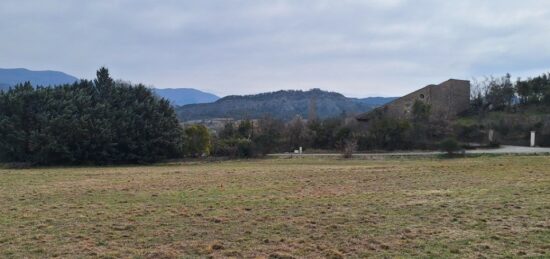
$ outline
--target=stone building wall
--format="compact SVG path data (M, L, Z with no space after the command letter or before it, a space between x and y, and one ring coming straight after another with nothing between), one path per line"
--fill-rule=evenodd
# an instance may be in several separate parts
M451 79L438 85L429 85L376 109L372 112L361 115L356 119L363 121L367 121L376 114L399 119L408 119L412 114L412 107L417 100L425 103L431 106L431 116L444 119L451 119L457 115L467 110L470 105L470 81Z

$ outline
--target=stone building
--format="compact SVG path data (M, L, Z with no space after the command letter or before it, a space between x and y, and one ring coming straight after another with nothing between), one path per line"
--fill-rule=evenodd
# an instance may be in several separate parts
M375 116L381 116L399 119L409 119L412 114L412 107L417 100L425 103L431 106L431 113L432 118L446 119L451 119L455 117L459 114L468 110L470 103L470 81L451 79L438 85L429 85L414 92L393 101L381 107L377 108L370 112L357 116L358 121L367 121L371 119Z

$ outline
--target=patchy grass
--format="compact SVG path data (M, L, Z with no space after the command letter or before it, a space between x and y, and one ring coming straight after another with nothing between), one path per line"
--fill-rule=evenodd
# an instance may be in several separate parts
M507 256L550 257L550 158L543 156L501 156L497 157L479 157L448 160L431 159L387 160L377 161L324 159L283 159L166 165L145 167L57 168L19 170L0 170L0 258L40 257L167 258L190 257L268 257L272 258L315 257L339 258L346 257L488 257Z

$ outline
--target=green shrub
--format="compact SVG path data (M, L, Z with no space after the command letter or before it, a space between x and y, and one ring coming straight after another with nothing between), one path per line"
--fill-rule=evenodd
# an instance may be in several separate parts
M445 152L448 154L446 155L452 156L456 154L457 152L461 150L460 144L453 138L448 138L440 142L440 149Z
M187 156L198 157L205 155L209 155L211 150L211 139L210 134L205 126L201 125L192 125L185 128L185 137L184 141L185 153Z
M249 158L257 156L258 154L252 141L248 139L238 138L232 138L230 139L216 140L214 147L214 155L219 156L230 157L234 158L236 157L245 158Z

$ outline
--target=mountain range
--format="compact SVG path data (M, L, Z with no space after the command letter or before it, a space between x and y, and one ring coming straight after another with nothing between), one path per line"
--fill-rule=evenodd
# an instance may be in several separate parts
M338 93L323 91L319 89L314 89L307 91L299 91L289 90L242 96L228 96L221 99L216 95L191 88L151 88L156 94L169 100L176 108L179 118L183 121L223 118L241 119L245 118L256 119L268 114L275 118L289 120L297 115L307 118L312 102L314 102L316 114L319 118L339 116L345 113L350 115L367 111L391 101L396 98L372 97L360 99L346 97ZM33 71L22 68L14 69L0 69L0 90L12 87L19 83L30 81L33 86L51 86L74 83L78 78L59 71Z
M51 86L74 83L78 78L59 71L32 71L24 68L6 69L0 68L0 90L6 90L20 83L23 83L29 81L34 86ZM184 105L188 104L213 102L219 99L218 96L191 88L183 88L165 89L153 88L153 90L156 94L169 100L173 105Z
M163 89L157 88L153 88L154 92L158 95L163 97L169 100L173 105L180 106L189 104L206 103L216 102L220 98L216 95L191 88L167 88Z
M367 98L361 99L344 97L341 93L329 92L318 89L313 89L308 91L290 90L283 90L275 92L241 96L228 96L220 99L213 103L199 104L193 104L182 106L175 108L181 121L206 120L220 118L243 119L256 119L268 115L274 118L287 121L297 116L308 118L310 110L315 110L315 117L322 119L332 117L339 116L343 114L351 115L365 112L396 99L392 97L388 98L382 97Z
M33 71L26 69L22 68L8 69L0 69L0 89L6 89L17 84L22 83L29 81L32 85L37 86L51 86L65 84L69 84L73 83L79 79L75 77L62 72L54 71Z

